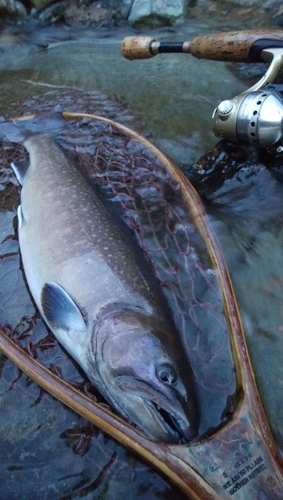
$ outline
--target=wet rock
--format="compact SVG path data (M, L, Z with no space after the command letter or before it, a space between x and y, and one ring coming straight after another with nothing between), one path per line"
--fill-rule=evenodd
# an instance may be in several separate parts
M273 8L276 4L282 4L281 0L266 0L260 4L257 0L234 0L234 5L245 7L247 8L255 6L265 9ZM218 0L217 4L218 3L226 3L230 4L233 3L229 0Z
M134 0L128 20L129 24L136 28L155 28L161 26L172 24L185 15L187 1L183 0Z
M239 6L248 7L254 6L258 5L258 0L236 0L234 3ZM230 0L222 0L224 4L225 3L231 3Z
M35 8L39 10L43 10L47 8L50 4L54 3L54 0L30 0L30 2Z
M26 9L22 3L18 1L12 0L0 0L0 16L5 16L5 15L13 17L25 17L27 13Z
M258 8L262 11L268 13L269 20L280 26L283 26L283 8L281 0L267 0L264 2L259 3L258 0L235 0L234 5L238 7L242 7L247 10L253 8L253 9ZM225 4L230 6L231 4L230 0L221 0L221 2L218 0L216 3L220 4L222 2L224 6ZM206 3L210 3L210 0L198 0L198 4L200 2ZM252 10L251 13L252 16Z
M64 0L66 1L61 1L54 3L42 11L41 12L39 16L39 20L42 22L46 23L50 22L54 22L62 18L69 3L68 0Z
M131 8L133 4L134 0L118 0L120 1L114 0L108 0L101 4L107 6L107 8L112 9L116 19L121 20L119 19L127 20L130 13Z
M272 5L271 6L270 13L270 17L273 22L280 26L283 26L283 8L282 1L280 0L281 1L275 0L277 1L271 1Z
M103 8L100 2L93 2L91 3L87 2L78 4L78 2L68 2L68 6L64 14L64 19L67 21L71 21L75 22L93 24L97 23L101 23L105 21L109 21L113 16L113 11L109 8Z

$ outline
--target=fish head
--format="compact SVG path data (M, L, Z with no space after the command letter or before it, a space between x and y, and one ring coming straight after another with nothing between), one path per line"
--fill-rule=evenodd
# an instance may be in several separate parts
M100 390L106 398L119 413L136 425L154 440L162 442L180 443L194 439L198 430L198 411L192 372L188 363L184 363L184 359L181 352L177 353L178 338L174 338L171 345L166 341L167 335L153 322L151 317L137 308L125 308L121 307L102 315L96 326L93 336L92 356L88 360L94 363L100 378Z

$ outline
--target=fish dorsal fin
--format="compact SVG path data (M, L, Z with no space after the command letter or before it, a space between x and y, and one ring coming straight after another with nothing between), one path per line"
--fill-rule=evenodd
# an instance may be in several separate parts
M11 165L12 168L20 185L23 185L23 181L28 169L30 165L29 161L20 161L16 162L12 162Z
M46 282L42 289L41 296L41 304L43 313L51 328L55 330L63 330L67 331L74 330L78 332L86 329L86 323L82 312L73 299L61 286L54 282Z

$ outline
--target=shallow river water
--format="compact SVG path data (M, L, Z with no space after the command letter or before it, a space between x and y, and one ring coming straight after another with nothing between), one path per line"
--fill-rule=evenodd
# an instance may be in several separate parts
M131 29L99 30L59 27L30 30L23 27L5 29L0 38L0 115L11 114L14 103L35 94L42 94L52 90L98 90L116 99L135 113L144 124L152 140L180 166L188 172L193 163L216 143L210 120L213 109L222 100L238 94L250 84L250 80L244 81L224 63L198 60L186 55L162 55L150 60L129 62L120 55L120 43L123 37L132 34ZM1 499L30 498L36 490L41 500L58 498L115 499L128 495L132 499L183 498L182 494L160 476L122 448L117 449L115 443L99 432L93 440L93 432L83 420L67 410L61 411L61 404L46 394L38 405L39 388L24 377L15 385L19 371L9 362L3 362L0 402L0 433L5 445L0 452L1 474ZM282 408L283 366L282 362L283 340L283 277L283 233L282 229L283 213L282 182L266 169L262 168L251 176L231 180L218 190L207 206L212 226L219 240L231 274L243 320L251 357L262 399L280 450L283 451ZM173 28L168 28L149 33L162 40L177 41L192 38L197 35L236 29L273 27L263 18L244 14L240 17L228 16L221 12L202 19L196 18ZM72 446L82 427L92 438L83 453L77 453ZM14 213L1 211L0 229L13 221ZM1 241L7 234L2 230ZM7 391L13 384L13 391Z

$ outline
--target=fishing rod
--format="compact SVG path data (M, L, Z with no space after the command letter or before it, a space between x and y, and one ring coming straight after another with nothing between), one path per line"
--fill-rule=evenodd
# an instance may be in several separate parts
M248 62L252 63L265 62L270 64L263 77L253 86L233 98L223 100L215 109L212 116L212 127L215 134L219 138L234 142L243 142L261 148L265 148L277 145L278 151L282 149L280 143L283 139L283 86L273 84L283 67L283 30L274 31L264 30L246 30L201 36L197 36L190 41L178 42L160 42L155 38L147 36L131 36L124 39L121 44L122 55L129 60L152 58L158 54L167 53L185 53L197 58L228 62Z

